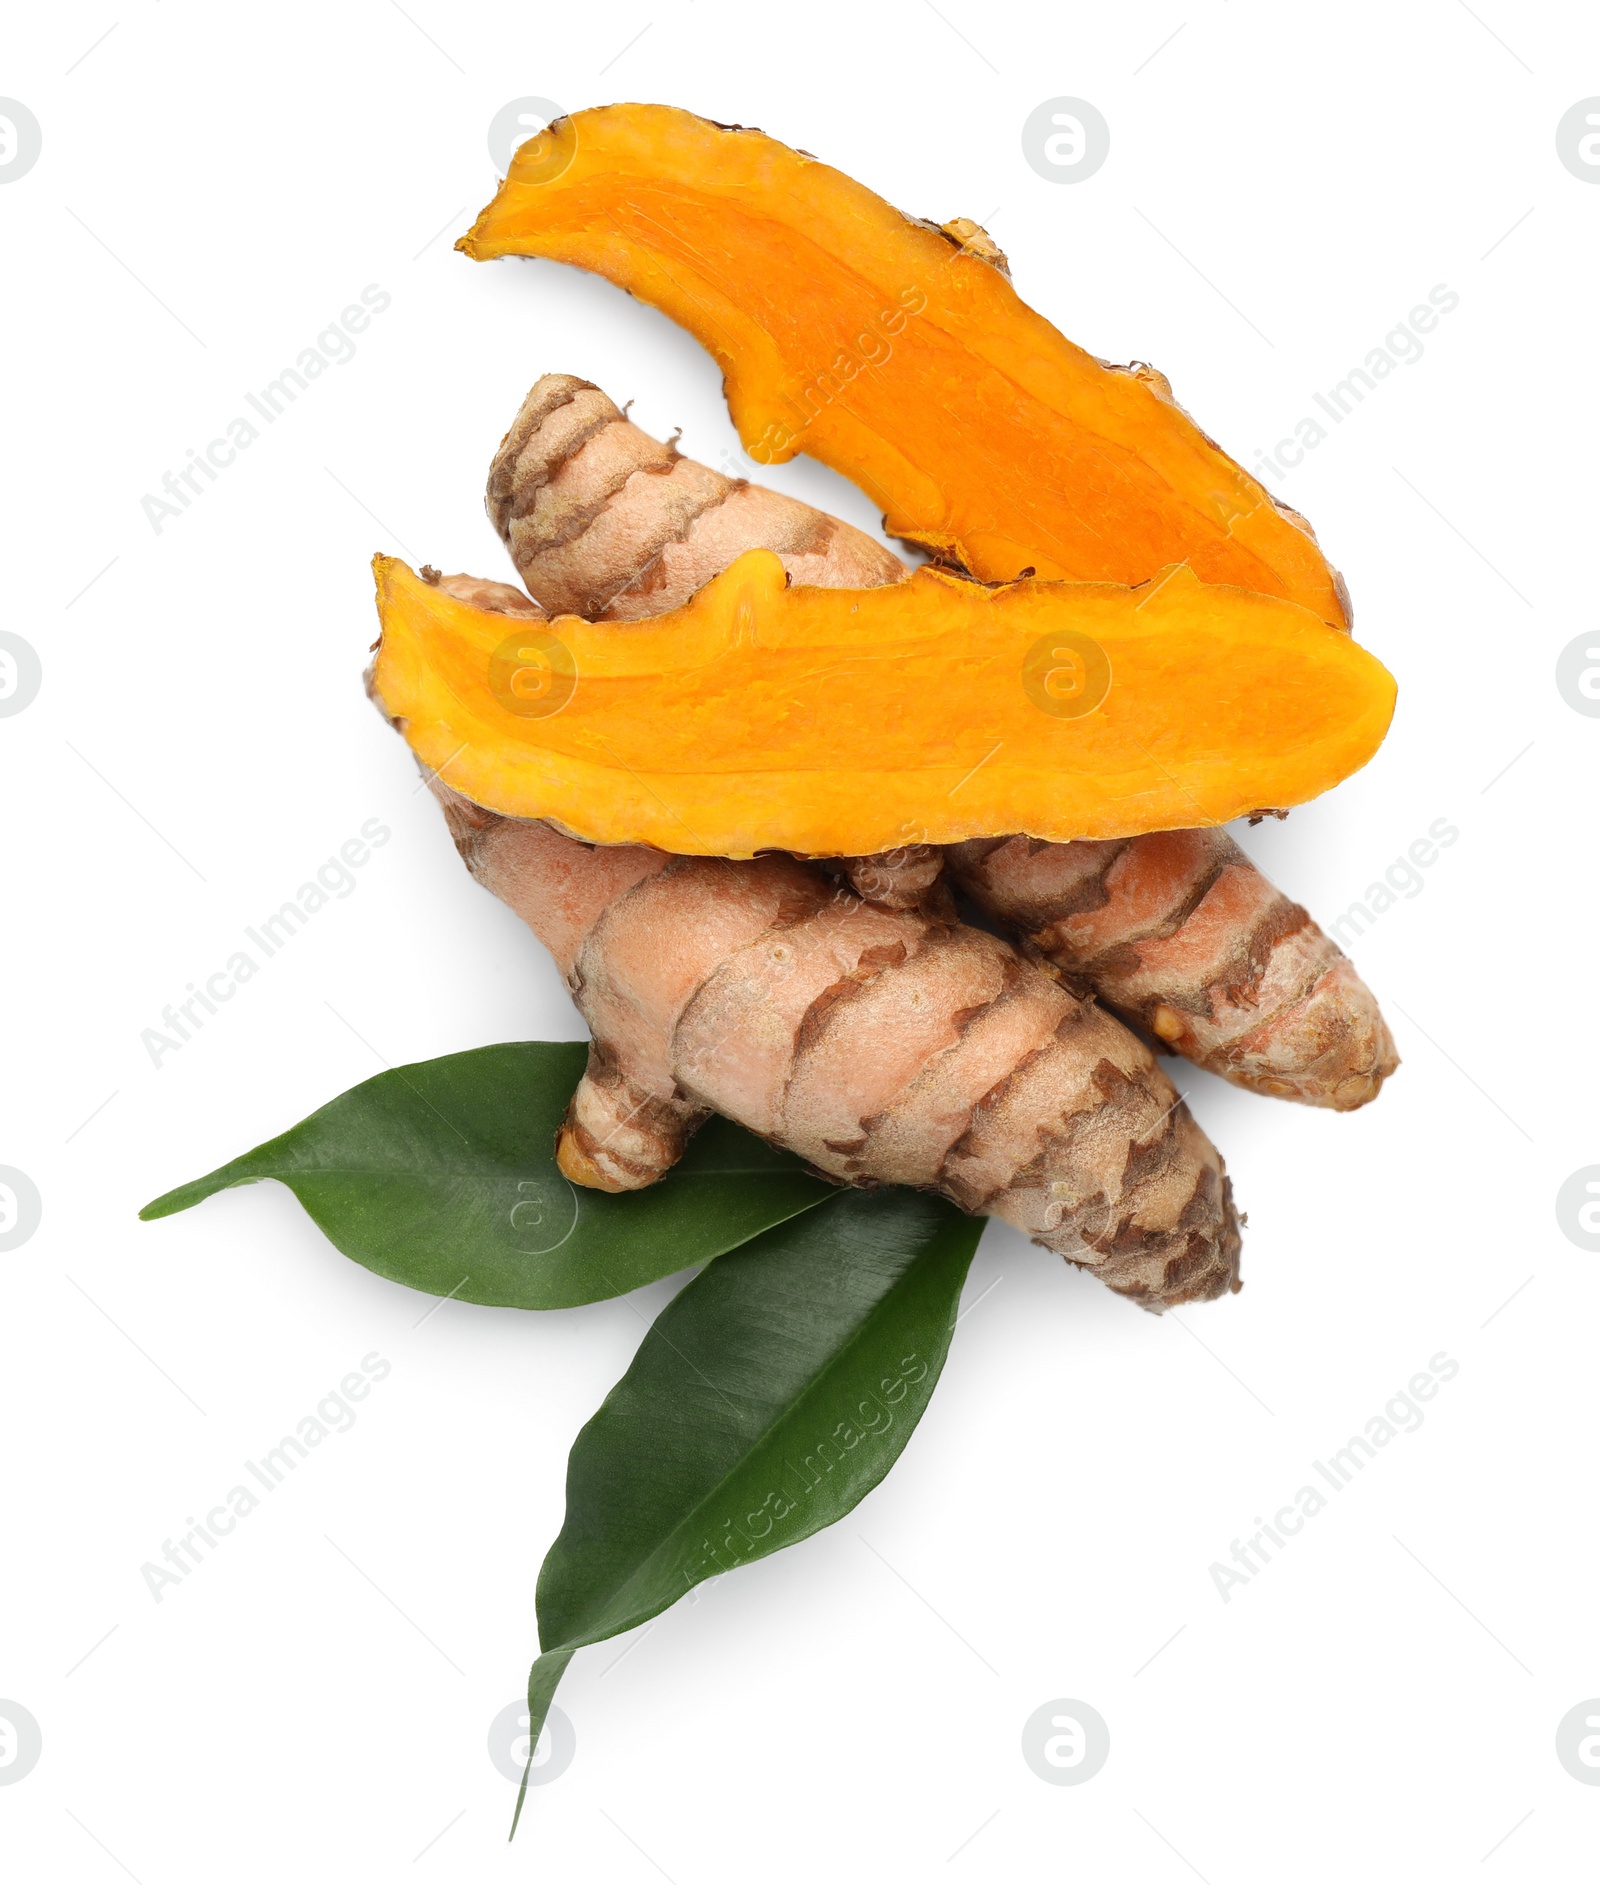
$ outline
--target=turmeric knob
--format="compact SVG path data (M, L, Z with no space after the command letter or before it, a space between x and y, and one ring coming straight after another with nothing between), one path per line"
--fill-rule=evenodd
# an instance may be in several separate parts
M1185 1030L1184 1018L1174 1009L1159 1002L1150 1013L1149 1022L1152 1031L1164 1041L1174 1043L1181 1039Z

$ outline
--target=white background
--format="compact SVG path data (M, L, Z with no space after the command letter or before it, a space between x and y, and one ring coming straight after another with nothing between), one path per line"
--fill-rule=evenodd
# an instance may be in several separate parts
M1413 4L807 4L788 13L718 0L566 9L419 0L243 8L112 1L12 18L0 84L40 119L43 158L0 194L6 384L0 503L8 528L0 624L39 649L43 692L0 730L6 806L5 1079L0 1154L42 1192L43 1228L0 1260L5 1543L0 1548L0 1691L43 1726L38 1768L0 1793L0 1866L20 1880L767 1879L1032 1876L1173 1882L1592 1877L1600 1799L1556 1761L1557 1720L1600 1689L1594 1497L1600 1262L1561 1235L1555 1191L1600 1152L1594 1104L1594 759L1600 728L1557 694L1555 656L1594 622L1596 189L1557 163L1556 121L1600 85L1600 18L1578 6ZM486 1755L487 1724L524 1684L538 1562L561 1522L565 1451L674 1287L547 1317L427 1302L345 1261L275 1185L141 1226L140 1203L264 1139L386 1063L582 1029L540 948L462 872L406 751L362 697L374 549L508 578L479 499L488 458L530 381L549 369L587 375L712 465L737 452L713 364L690 339L604 283L546 264L471 265L449 246L492 191L488 120L524 93L574 107L631 97L760 126L847 169L914 214L985 220L1028 299L1099 355L1155 361L1200 423L1251 465L1441 282L1460 307L1276 489L1313 519L1402 698L1385 750L1333 796L1241 838L1284 887L1330 920L1442 817L1461 835L1355 949L1392 1020L1406 1064L1375 1107L1341 1119L1181 1077L1250 1214L1242 1296L1154 1320L1001 1228L985 1235L942 1387L900 1465L846 1522L575 1661L560 1693L578 1753L505 1845L513 1792ZM139 1569L372 1350L393 1370L339 1434L158 1606ZM394 839L202 1033L154 1068L140 1035L371 817ZM349 363L329 371L178 519L155 533L140 504L373 282L393 296ZM1289 1548L1225 1604L1208 1571L1441 1350L1460 1373ZM1089 1701L1110 1724L1111 1759L1089 1785L1047 1787L1020 1757L1023 1720L1057 1696ZM1112 127L1100 174L1063 188L1023 162L1022 121L1059 93L1091 99ZM769 480L875 526L858 493L800 460Z

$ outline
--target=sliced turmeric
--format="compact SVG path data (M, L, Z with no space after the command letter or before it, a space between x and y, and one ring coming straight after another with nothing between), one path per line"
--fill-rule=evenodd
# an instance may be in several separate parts
M471 257L544 256L599 272L684 325L718 359L740 438L757 461L776 464L803 450L855 481L884 509L887 530L986 581L1010 581L1028 569L1041 577L1136 585L1184 561L1203 579L1292 600L1333 626L1348 626L1348 601L1303 518L1281 506L1176 406L1165 378L1148 367L1112 368L1074 345L1016 296L992 242L968 220L937 227L911 219L842 173L757 131L718 125L676 108L631 104L583 111L554 123L521 147L499 192L458 246Z
M1187 569L1172 570L1142 589L1029 582L991 589L925 566L905 582L868 590L791 587L775 553L749 550L678 610L642 623L590 624L570 615L508 636L505 617L454 598L389 557L375 558L382 637L374 686L421 759L478 804L513 816L550 818L590 840L741 858L771 847L815 855L871 853L915 837L933 844L1019 831L1043 838L1117 837L1184 824L1220 824L1258 807L1298 804L1335 784L1374 753L1392 716L1394 682L1373 657L1293 603L1202 583Z

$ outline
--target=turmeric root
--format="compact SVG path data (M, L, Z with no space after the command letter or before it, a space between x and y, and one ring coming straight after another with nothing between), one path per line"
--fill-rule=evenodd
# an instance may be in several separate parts
M1120 843L1035 844L1024 838L977 841L953 847L948 855L956 883L1054 965L1093 989L1110 1007L1195 1063L1243 1087L1342 1112L1372 1100L1399 1060L1376 1001L1335 943L1273 886L1223 831L1186 829Z
M596 386L570 375L546 375L532 388L491 465L485 508L525 582L549 614L576 614L592 621L629 621L676 610L747 548L777 552L793 584L862 589L901 580L908 574L899 558L862 532L788 496L713 472L642 432Z
M720 363L733 420L754 459L776 464L803 450L851 478L883 508L888 531L987 581L1012 581L1026 569L1043 578L1138 584L1183 561L1203 579L1293 600L1334 626L1348 626L1347 599L1306 524L1221 451L1173 400L1165 378L1148 367L1112 368L1075 346L1018 298L984 232L965 219L940 228L908 217L845 175L754 130L720 126L676 108L631 104L577 112L522 145L498 194L458 246L471 257L544 256L599 272L687 327Z
M1339 1111L1370 1101L1398 1060L1375 1000L1344 955L1299 907L1280 894L1223 831L1190 829L1109 841L1051 844L1025 838L974 840L951 848L951 874L964 892L1060 970L1174 1051L1241 1086ZM667 455L588 383L552 374L535 385L494 462L487 503L524 581L548 608L571 602L568 570L583 584L592 558L638 616L675 606L682 582L706 582L722 568L720 558L759 543L771 493L745 486L744 528L734 538L689 536L678 582L657 588L644 578L676 518L656 471ZM857 894L882 908L953 913L947 890L938 898L944 855L937 846L915 843L843 861ZM563 542L561 574L509 520L542 504L579 525ZM864 552L811 572L808 580L844 586L905 579L904 565L880 550L886 574L873 578ZM832 520L784 498L786 540L827 541ZM550 419L581 400L586 444L570 448L571 431L545 439ZM603 449L608 466L638 461L652 476L587 476L587 457ZM626 524L607 527L608 503L626 503ZM710 474L673 455L673 475ZM582 502L563 487L581 477Z
M615 1191L641 1188L666 1172L709 1109L724 1114L848 1184L896 1183L935 1189L969 1212L999 1216L1151 1310L1212 1297L1238 1287L1239 1229L1224 1165L1142 1043L1093 1003L1074 996L995 937L953 922L877 909L832 884L820 868L777 855L742 862L670 855L644 846L589 846L536 821L512 820L484 810L434 778L432 785L472 874L519 914L550 949L593 1035L589 1064L560 1137L559 1164L573 1182Z

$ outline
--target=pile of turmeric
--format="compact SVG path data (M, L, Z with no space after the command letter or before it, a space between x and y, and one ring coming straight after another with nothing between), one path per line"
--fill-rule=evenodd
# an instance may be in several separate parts
M991 839L816 861L770 855L739 862L626 844L596 844L541 819L506 817L455 790L448 762L430 780L472 874L524 918L553 954L592 1033L590 1060L561 1136L559 1164L574 1183L625 1192L661 1178L709 1111L721 1112L842 1181L933 1187L967 1210L999 1216L1152 1309L1214 1296L1238 1285L1239 1227L1223 1165L1141 1039L1106 1011L1114 1008L1166 1046L1255 1089L1345 1109L1371 1096L1395 1062L1377 1006L1335 946L1216 830L1164 833L1107 843ZM715 473L648 437L589 382L552 374L534 386L491 465L486 507L528 589L424 571L444 595L515 621L571 615L628 623L673 612L748 550L773 549L795 583L853 589L908 580L907 566L860 531L784 496ZM1016 934L1011 944L959 920L957 891Z
M1349 596L1309 528L1199 430L1152 367L1115 367L1078 349L1016 295L1005 256L975 222L915 220L804 152L666 107L622 105L559 119L521 147L498 194L458 246L474 257L536 256L595 270L690 328L719 360L731 413L755 464L807 452L856 481L918 563L812 505L695 462L581 377L549 373L533 385L489 465L485 505L519 583L374 558L380 627L367 689L411 749L464 864L545 945L590 1033L582 1076L573 1043L507 1043L376 1076L279 1136L145 1207L159 1218L233 1185L281 1178L338 1246L370 1269L436 1296L546 1310L600 1300L697 1265L571 1453L567 1520L538 1577L539 1647L527 1688L529 1767L560 1678L577 1650L648 1622L704 1578L797 1542L847 1513L892 1465L938 1380L981 1224L993 1215L1153 1313L1239 1290L1242 1222L1224 1163L1159 1060L1172 1054L1253 1092L1345 1113L1374 1099L1398 1061L1378 1004L1336 944L1253 865L1224 827L1304 803L1367 763L1389 728L1395 682L1350 633Z
M1155 1059L1172 1052L1249 1090L1344 1112L1369 1102L1398 1063L1386 1023L1351 963L1303 909L1272 887L1221 826L1316 794L1366 760L1389 724L1394 684L1349 637L1348 596L1309 530L1195 428L1152 368L1115 369L1080 352L1018 299L1001 252L975 223L917 223L802 152L667 108L623 106L563 119L526 145L463 247L471 256L538 255L597 269L687 324L717 355L746 446L765 462L809 450L880 499L888 531L934 559L920 571L840 519L745 479L723 476L648 435L590 381L555 373L535 383L489 467L486 508L524 587L378 561L383 637L370 687L417 753L467 866L547 944L592 1032L588 1066L560 1133L559 1166L574 1183L620 1193L661 1179L709 1112L724 1114L846 1185L916 1185L1007 1221L1152 1310L1238 1288L1239 1226L1223 1164Z

